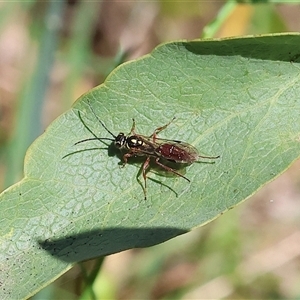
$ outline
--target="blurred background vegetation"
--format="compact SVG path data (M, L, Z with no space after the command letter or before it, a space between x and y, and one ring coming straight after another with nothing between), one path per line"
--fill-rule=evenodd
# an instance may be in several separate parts
M120 63L136 58L148 53L160 43L178 39L194 39L202 37L220 37L293 31L300 31L300 3L283 4L260 1L240 3L231 1L77 1L31 1L0 2L0 185L1 191L18 181L22 176L23 161L26 150L33 140L44 131L51 121L68 109L80 95L103 82L108 74ZM133 249L101 259L86 262L78 265L32 298L37 299L206 299L210 298L241 299L300 299L300 167L299 160L288 171L266 186L244 204L228 212L210 224L157 246L146 249Z

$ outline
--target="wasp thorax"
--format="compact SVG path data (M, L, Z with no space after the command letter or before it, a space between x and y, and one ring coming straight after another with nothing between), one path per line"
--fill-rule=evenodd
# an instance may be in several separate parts
M114 143L117 148L121 148L125 145L126 141L126 137L124 133L119 133L114 142Z
M138 136L131 136L126 139L127 146L129 149L132 148L138 148L144 145L143 139L142 141Z

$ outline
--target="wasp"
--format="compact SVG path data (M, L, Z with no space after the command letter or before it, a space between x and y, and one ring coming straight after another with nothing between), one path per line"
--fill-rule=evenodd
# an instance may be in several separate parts
M144 181L143 191L145 201L147 198L147 171L150 166L151 159L154 160L154 163L164 170L174 174L190 182L190 180L175 169L167 165L168 162L183 165L189 165L195 162L200 158L209 159L216 159L221 156L204 156L200 155L195 147L187 143L177 140L171 140L159 138L156 136L165 129L174 121L175 117L169 122L163 126L156 128L153 133L149 136L139 134L135 132L136 124L135 119L132 119L133 123L129 134L127 135L121 132L117 135L113 134L106 126L103 122L97 115L94 110L89 101L87 102L94 116L104 129L110 134L112 138L104 137L97 137L86 125L83 121L80 112L78 112L79 117L84 126L94 135L94 137L81 140L75 143L75 145L88 141L99 140L107 140L112 141L115 147L120 150L126 152L123 156L123 168L127 163L129 158L134 157L144 157L146 158L141 168L142 174Z

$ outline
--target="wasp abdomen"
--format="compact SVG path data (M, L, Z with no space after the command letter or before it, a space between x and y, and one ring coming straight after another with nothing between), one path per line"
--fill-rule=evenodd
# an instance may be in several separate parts
M190 162L190 157L186 151L177 146L173 144L170 144L166 143L161 145L156 149L156 152L166 159L175 162L179 162L186 163Z

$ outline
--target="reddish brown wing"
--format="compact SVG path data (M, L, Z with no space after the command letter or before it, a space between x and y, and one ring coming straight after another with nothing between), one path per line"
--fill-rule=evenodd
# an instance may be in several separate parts
M159 146L155 149L155 153L159 156L163 157L165 159L173 162L186 164L190 164L194 162L198 159L198 152L196 148L191 145L190 144L179 141L165 141L158 145Z

